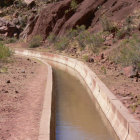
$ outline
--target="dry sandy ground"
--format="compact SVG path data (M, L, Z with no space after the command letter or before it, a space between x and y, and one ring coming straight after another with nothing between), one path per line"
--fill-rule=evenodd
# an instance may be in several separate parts
M39 131L39 123L40 119L44 93L45 90L46 78L44 75L47 75L47 69L45 65L40 63L35 60L32 60L28 58L17 57L13 57L12 62L4 64L0 63L2 67L5 67L9 70L6 72L1 72L0 75L0 140L37 140Z

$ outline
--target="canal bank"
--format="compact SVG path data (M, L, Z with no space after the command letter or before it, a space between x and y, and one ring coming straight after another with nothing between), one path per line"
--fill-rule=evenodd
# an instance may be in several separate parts
M15 52L21 55L26 55L38 58L43 58L58 62L68 66L74 69L78 72L79 72L81 76L82 76L92 93L102 109L102 110L114 129L120 139L121 140L139 140L140 138L140 122L135 119L134 118L123 105L110 91L104 84L96 75L93 71L92 71L82 62L78 61L74 59L63 56L48 53L31 51L25 50L16 50Z

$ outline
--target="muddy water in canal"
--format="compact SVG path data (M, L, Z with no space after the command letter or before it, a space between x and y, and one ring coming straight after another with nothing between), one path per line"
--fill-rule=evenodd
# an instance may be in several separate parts
M56 140L118 140L117 136L102 112L101 109L98 104L89 90L86 86L86 84L82 78L81 78L77 72L72 69L62 65L61 64L51 63L53 67L54 82L55 104L55 125L56 123L55 134Z

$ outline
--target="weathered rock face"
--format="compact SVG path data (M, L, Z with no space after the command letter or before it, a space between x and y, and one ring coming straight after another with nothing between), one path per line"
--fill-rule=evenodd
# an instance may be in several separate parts
M20 33L20 27L15 25L15 24L9 21L3 20L5 19L0 19L0 34L2 34L6 36L7 37L15 37L13 36L18 37Z
M87 29L90 28L91 30L95 30L100 26L100 22L99 22L102 15L106 15L113 20L121 20L127 17L135 8L140 6L140 4L138 1L130 0L80 0L76 0L77 4L76 9L72 9L71 4L71 0L65 0L58 2L49 4L43 9L39 15L38 19L31 25L33 26L29 26L26 28L26 33L24 32L27 36L29 38L36 35L41 35L45 40L51 31L52 32L59 36L64 35L67 30L71 28L75 28L77 24L78 25L85 25ZM27 30L27 28L32 28L30 29Z

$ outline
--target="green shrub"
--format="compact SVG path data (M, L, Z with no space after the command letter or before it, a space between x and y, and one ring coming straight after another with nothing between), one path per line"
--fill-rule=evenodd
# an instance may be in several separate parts
M61 51L67 48L69 44L69 39L66 37L61 37L55 42L55 46L57 50L61 50Z
M40 46L42 41L43 41L42 37L39 35L35 36L34 36L30 42L29 48L30 47L31 48L35 48Z
M105 75L107 73L106 69L103 65L101 68L101 70Z
M75 11L77 9L78 5L76 0L72 0L70 6L72 11L73 9Z
M118 31L116 34L117 39L123 39L126 35L127 33L125 29L124 28L119 30Z
M7 47L3 44L1 42L0 44L0 60L5 60L12 55L12 51Z
M121 44L119 47L120 48L115 49L114 52L115 56L114 54L113 59L116 63L120 63L124 66L133 65L137 67L139 67L140 59L140 39L136 36L135 35L130 39L125 39Z
M118 30L116 35L117 39L122 39L126 36L131 36L131 33L133 29L133 25L132 27L133 23L133 17L132 16L128 16L125 21L124 26L122 29Z
M133 17L132 16L128 16L126 19L125 24L127 32L130 33L132 31L133 27L132 28L133 21Z
M101 34L102 33L97 33L99 34L91 34L87 37L86 42L86 44L88 44L90 48L94 53L98 53L100 48L103 46L104 39L103 38Z
M79 34L76 38L77 42L78 42L79 46L81 49L81 50L85 50L84 49L86 46L86 40L88 32L83 32Z
M77 32L80 33L85 31L86 30L86 26L84 25L80 25L82 26L77 25L76 28Z
M85 25L80 25L82 26L77 25L75 29L71 29L66 33L68 34L66 34L69 39L72 39L76 37L81 33L83 33L87 30L86 29Z
M69 29L71 30L67 31L66 36L71 40L73 40L77 35L78 37L78 31L75 29Z
M112 32L112 29L113 31L115 27L116 28L112 22L107 19L108 18L104 16L104 17L101 18L101 22L102 26L104 32L109 31L107 32Z
M1 68L0 69L0 73L7 73L8 72L8 68L7 67L3 67Z
M14 43L18 40L17 39L13 37L14 38L8 38L3 42L7 44Z
M20 27L21 25L22 29L27 25L27 16L23 16L19 22L20 22Z
M15 0L14 5L18 8L22 8L26 7L26 3L24 2L22 1L24 0Z
M66 14L71 11L76 11L76 10L78 6L78 4L76 0L72 0L70 4L70 8L65 11L65 15Z
M49 42L50 43L55 43L56 42L56 38L55 34L51 33L50 34L47 39Z
M88 55L84 55L83 58L87 63L89 59L89 56Z

